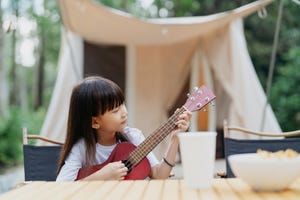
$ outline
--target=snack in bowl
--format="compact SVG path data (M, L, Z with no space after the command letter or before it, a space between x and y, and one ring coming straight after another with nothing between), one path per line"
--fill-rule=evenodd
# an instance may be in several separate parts
M281 150L274 152L264 150L260 149L257 150L257 154L258 154L263 158L267 158L265 159L271 158L280 159L293 158L298 156L298 152L292 149Z
M254 190L259 191L275 191L282 190L286 188L294 181L300 177L300 155L295 151L291 149L274 152L259 150L255 153L251 153L230 155L228 158L229 163L233 172L236 177L240 178L250 185Z

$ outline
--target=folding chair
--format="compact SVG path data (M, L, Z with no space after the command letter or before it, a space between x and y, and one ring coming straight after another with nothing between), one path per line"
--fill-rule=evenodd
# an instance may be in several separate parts
M225 120L224 123L224 147L226 167L226 174L218 173L222 177L230 178L235 177L232 171L228 162L228 157L233 154L250 153L256 153L258 149L260 149L275 152L273 151L285 150L289 148L294 150L300 153L300 138L294 137L292 136L300 136L300 130L295 131L278 133L274 134L274 133L259 132L253 131L239 127L233 126L229 126ZM234 131L263 137L269 137L266 139L236 139L230 138L230 134Z
M23 142L23 147L24 165L25 181L56 181L58 163L59 161L60 153L63 143L49 139L48 138L36 135L27 135L27 128L22 128ZM42 146L32 145L28 144L28 140L33 140L33 139L37 140L41 140L46 142L51 143L51 146Z

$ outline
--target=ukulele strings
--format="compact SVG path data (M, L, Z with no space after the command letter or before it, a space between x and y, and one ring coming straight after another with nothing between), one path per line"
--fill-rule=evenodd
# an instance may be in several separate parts
M178 120L178 116L188 109L185 106L189 108L194 102L193 98L189 97L188 100L184 106L183 106L178 110L174 112L174 113L169 119L166 123L162 124L158 129L141 143L135 150L130 153L126 161L126 162L130 168L136 165L152 150L156 147L158 143L159 143L172 131L173 131L176 126L175 122ZM191 95L194 96L195 94ZM150 143L150 145L147 144Z
M152 134L143 142L128 156L128 161L129 159L133 166L134 165L138 164L150 151L156 147L158 143L162 140L176 127L175 123L178 119L178 116L186 110L183 106L173 114L165 124L163 124Z
M137 164L144 157L153 149L157 146L157 144L163 140L176 126L175 123L178 119L178 116L188 109L186 108L190 108L191 105L194 104L195 99L189 96L188 100L184 106L183 106L173 114L165 124L163 124L151 135L129 155L130 158L132 154L132 157L136 163ZM146 146L148 142L150 142L150 146ZM194 93L192 96L198 95Z

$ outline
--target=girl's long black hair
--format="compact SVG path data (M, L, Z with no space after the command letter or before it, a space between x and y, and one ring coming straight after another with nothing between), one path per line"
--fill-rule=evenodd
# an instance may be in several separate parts
M84 139L86 147L86 157L85 166L89 166L95 164L95 157L96 145L97 141L95 129L92 128L92 118L103 114L107 111L109 111L123 104L125 100L123 92L117 84L112 81L102 77L98 76L91 76L86 78L81 82L73 88L70 101L69 113L68 117L67 132L65 143L63 147L59 164L58 171L60 170L63 165L65 160L70 152L73 146L80 138ZM124 141L124 137L121 133L116 134L118 140Z

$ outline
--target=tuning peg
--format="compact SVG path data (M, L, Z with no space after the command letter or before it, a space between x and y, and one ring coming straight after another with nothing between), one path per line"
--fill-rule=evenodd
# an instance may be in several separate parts
M197 103L196 107L197 106L199 108L203 107L202 106L202 104L201 103Z
M192 95L189 93L187 93L187 97L190 97Z
M197 87L198 86L194 87L194 91L198 91L200 89Z
M205 100L207 102L211 99L208 97L206 97Z
M215 106L215 103L213 102L208 103L212 106Z
M203 91L199 89L198 88L197 93L201 95L203 92Z

